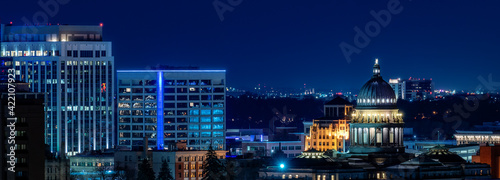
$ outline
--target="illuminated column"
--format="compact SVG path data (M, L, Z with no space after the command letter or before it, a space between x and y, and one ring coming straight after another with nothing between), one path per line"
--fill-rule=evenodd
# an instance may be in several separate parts
M164 142L164 131L163 104L164 106L163 101L164 100L163 93L163 73L164 72L160 71L157 74L157 138L156 142L157 146L157 150L163 150ZM149 142L145 142L143 143L147 143Z
M404 136L403 129L402 128L398 128L400 129L400 140L399 144L402 145L403 145L403 134Z
M383 136L382 143L383 141L383 145L389 145L389 131L387 127L385 127L381 130L383 130L382 132Z
M394 128L395 132L394 132L395 134L394 139L395 137L394 144L397 146L399 146L399 128Z

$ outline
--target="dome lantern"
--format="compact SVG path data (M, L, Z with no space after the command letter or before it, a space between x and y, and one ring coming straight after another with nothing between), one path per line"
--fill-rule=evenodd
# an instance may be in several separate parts
M381 79L380 71L380 67L378 63L378 59L375 59L375 63L373 67L373 77L371 78L376 78L380 77Z

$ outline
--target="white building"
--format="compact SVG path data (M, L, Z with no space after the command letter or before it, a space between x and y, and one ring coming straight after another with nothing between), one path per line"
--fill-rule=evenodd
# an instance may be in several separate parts
M399 78L397 79L389 79L389 84L393 89L395 93L396 97L396 99L405 99L406 86L406 82L404 81Z
M175 147L177 143L185 144L188 149L201 150L207 150L211 144L215 150L225 150L225 118L226 114L225 97L225 70L117 70L118 83L118 136L119 145L130 148L143 146L143 137L148 137L148 148L167 149Z
M111 42L102 41L102 26L83 26L61 25L37 26L23 26L1 25L0 57L12 57L17 81L22 81L30 83L30 92L49 92L46 109L45 143L49 145L52 152L59 152L64 151L70 156L84 151L108 149L114 147L113 134L115 128L113 123L114 107L113 95L115 91L114 86L114 58L112 54Z

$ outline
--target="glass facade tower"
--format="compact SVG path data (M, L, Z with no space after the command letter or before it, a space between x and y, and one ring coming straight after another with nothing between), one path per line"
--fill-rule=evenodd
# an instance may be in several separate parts
M174 148L183 143L188 149L197 150L206 150L211 145L218 150L225 150L225 84L225 70L117 70L118 88L118 145L126 148L144 147L144 137L148 138L148 147L159 149Z
M45 108L45 143L49 145L51 151L59 153L64 152L71 155L85 151L108 149L114 146L114 106L114 94L115 90L114 75L114 58L112 54L111 42L102 41L102 26L77 26L65 25L43 26L23 26L1 25L0 56L6 58L12 58L12 65L15 69L16 80L29 83L30 92L48 92L47 104Z

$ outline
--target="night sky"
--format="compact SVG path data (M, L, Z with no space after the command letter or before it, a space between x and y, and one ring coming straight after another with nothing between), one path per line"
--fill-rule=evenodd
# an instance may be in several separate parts
M439 2L427 0L401 0L399 5L403 8L400 13L392 14L390 23L385 27L381 27L378 35L370 38L370 43L357 54L353 53L349 64L339 46L342 41L354 46L355 26L365 29L365 25L374 19L370 11L388 10L388 0L374 1L348 0L301 1L297 0L271 1L244 0L231 11L224 12L222 22L218 15L212 1L153 1L69 0L69 3L60 6L54 17L49 17L51 23L90 25L104 24L104 40L113 42L113 48L117 69L144 69L159 64L178 66L198 66L204 69L227 69L228 86L247 88L260 84L282 88L301 88L305 82L308 87L338 91L352 90L356 92L371 76L371 69L375 58L379 58L383 79L402 77L433 78L436 88L455 89L475 89L480 83L478 76L486 77L492 73L494 81L500 81L500 1L493 0L473 1L444 0ZM11 20L15 24L23 24L20 18L25 17L31 20L36 12L43 12L42 8L37 4L38 0L10 0L1 2L0 9L1 23L8 24ZM219 4L231 6L227 0L221 0Z

